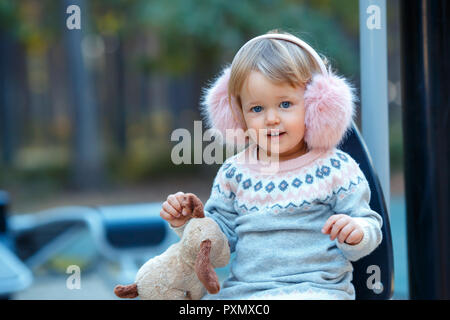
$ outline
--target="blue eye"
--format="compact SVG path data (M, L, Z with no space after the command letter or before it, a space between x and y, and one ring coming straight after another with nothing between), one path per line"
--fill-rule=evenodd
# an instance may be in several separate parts
M262 108L261 106L254 106L256 107L252 107L251 110L253 110L255 112L259 112L263 109Z
M279 105L283 108L289 108L291 104L290 102L286 101L283 102Z

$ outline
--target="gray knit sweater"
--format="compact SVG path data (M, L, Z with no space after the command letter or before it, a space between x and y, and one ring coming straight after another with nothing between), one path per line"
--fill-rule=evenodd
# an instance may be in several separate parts
M224 282L219 293L214 295L207 294L203 299L275 299L280 298L311 299L355 299L355 292L352 283L352 267L351 263L372 252L382 240L382 217L369 207L370 191L367 180L356 162L346 153L338 149L326 151L310 151L301 157L280 162L276 172L263 172L264 163L256 158L256 145L251 145L243 151L227 159L220 168L213 183L211 196L205 204L205 215L214 219L228 238L231 251L235 253L228 278ZM356 246L329 240L329 235L322 234L321 230L328 218L335 213L347 214L355 218L364 231L364 238ZM175 231L182 232L182 226Z

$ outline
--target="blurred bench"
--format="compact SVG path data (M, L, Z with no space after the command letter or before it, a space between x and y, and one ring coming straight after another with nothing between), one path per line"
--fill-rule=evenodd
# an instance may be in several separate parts
M114 281L126 283L134 281L136 273L142 262L165 251L170 245L178 241L178 237L169 227L167 223L159 215L162 203L144 203L108 206L73 206L59 207L32 213L12 215L7 219L10 233L12 238L19 239L17 248L28 267L33 270L47 261L56 254L70 242L75 229L81 227L87 228L96 248L96 252L105 259L120 265L120 269ZM26 241L21 240L26 237Z
M9 298L11 294L20 290L24 289L30 285L33 277L31 272L14 253L14 244L7 231L7 218L6 220L9 202L9 197L7 193L0 190L0 298L4 299Z

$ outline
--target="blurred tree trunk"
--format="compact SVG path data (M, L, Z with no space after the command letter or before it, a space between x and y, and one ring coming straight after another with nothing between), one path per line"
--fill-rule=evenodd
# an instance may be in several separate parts
M83 36L83 31L87 26L86 22L87 18L87 9L85 1L81 0L64 0L62 9L64 34L70 83L74 114L73 120L74 136L73 179L74 186L78 188L85 189L99 186L102 181L103 174L102 169L102 158L101 145L99 139L99 134L98 113L92 89L91 79L82 56L82 49L81 44ZM69 30L66 26L66 20L69 16L66 12L67 7L71 5L78 5L81 10L81 30L75 29Z
M178 128L190 128L194 124L189 122L193 119L188 119L184 117L186 110L192 110L198 104L194 99L194 94L195 78L193 73L189 73L187 74L172 76L169 81L168 92L168 99L174 118L173 124L175 129Z
M107 125L108 133L114 151L118 156L123 155L126 151L126 111L125 107L126 103L125 98L125 74L124 67L125 63L124 58L125 57L123 39L118 35L108 35L103 38L107 48L105 56L105 67L99 80L105 84L102 91L101 108L101 114L104 114L105 120L102 122Z
M126 152L126 120L125 97L125 84L124 77L125 79L124 64L124 49L123 40L120 36L118 39L118 46L116 54L116 90L117 100L115 103L116 108L115 119L114 133L119 151L122 155Z
M14 44L13 38L5 31L0 30L0 139L1 161L7 166L11 166L14 156L15 143L14 120L14 111L12 99L13 98L14 82L12 80L14 77L14 71L11 62L13 56L12 52Z

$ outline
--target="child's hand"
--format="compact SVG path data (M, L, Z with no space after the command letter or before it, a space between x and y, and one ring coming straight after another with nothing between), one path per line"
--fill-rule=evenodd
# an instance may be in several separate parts
M337 238L340 244L344 242L351 245L355 245L359 243L363 238L364 232L361 226L355 222L353 218L345 214L333 214L327 221L322 229L322 233L326 234L330 234L330 239L333 240Z
M160 212L160 216L165 220L169 222L172 227L179 227L183 225L190 219L193 217L203 217L203 205L201 201L195 194L189 193L186 194L180 191L175 194L169 195L167 199L163 204Z

